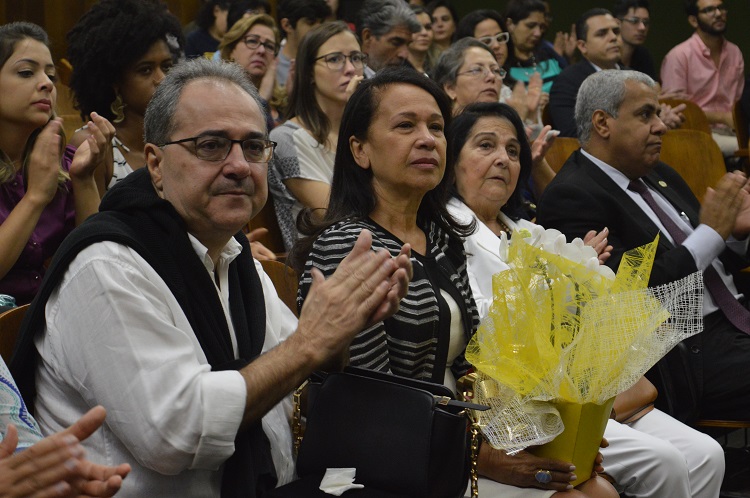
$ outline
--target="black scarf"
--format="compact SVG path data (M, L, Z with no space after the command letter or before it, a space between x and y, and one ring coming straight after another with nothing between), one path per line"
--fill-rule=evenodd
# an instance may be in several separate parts
M57 252L46 274L40 291L26 315L10 368L25 400L32 403L35 398L35 376L37 353L33 341L35 334L45 327L45 305L50 295L60 282L69 264L82 249L96 242L107 240L129 246L145 259L163 279L182 308L213 371L238 370L260 355L265 337L265 306L263 292L246 237L240 233L234 237L242 244L242 253L229 265L229 284L230 306L240 359L235 359L224 311L210 276L191 245L184 222L170 203L158 197L153 187L147 168L131 174L107 193L100 206L100 212L89 219L67 237ZM277 483L270 451L270 445L259 422L236 435L235 453L225 462L221 498L260 497Z

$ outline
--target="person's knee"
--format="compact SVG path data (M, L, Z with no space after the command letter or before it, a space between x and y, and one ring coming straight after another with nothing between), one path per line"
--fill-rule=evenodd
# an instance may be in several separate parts
M554 493L551 498L619 498L619 495L613 486L605 479L601 477L595 477L578 486L578 488L563 492Z
M725 468L724 450L716 440L706 434L701 434L700 438L695 438L691 445L691 456L687 458L688 464L691 468L700 469L723 475Z
M656 489L668 490L677 485L678 490L680 486L684 486L688 481L688 465L685 456L674 446L668 442L655 439L649 447L647 451L644 452L640 461L634 468L640 467L644 472L642 476L644 482L649 482L649 487Z

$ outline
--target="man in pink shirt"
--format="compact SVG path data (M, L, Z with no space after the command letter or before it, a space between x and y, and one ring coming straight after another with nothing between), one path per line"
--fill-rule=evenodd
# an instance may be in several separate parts
M703 109L712 125L714 138L720 146L725 156L731 155L737 148L737 141L733 131L732 110L735 102L740 99L744 84L744 64L741 51L736 45L729 42L724 38L727 22L727 6L720 0L687 0L685 5L688 21L696 30L689 39L673 48L664 58L661 69L662 88L666 92L676 92L684 94Z

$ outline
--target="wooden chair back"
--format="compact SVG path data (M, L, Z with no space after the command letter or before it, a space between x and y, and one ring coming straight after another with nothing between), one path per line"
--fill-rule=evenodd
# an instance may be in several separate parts
M269 277L273 283L277 293L280 298L295 315L299 316L297 309L297 293L299 281L297 273L290 267L279 261L263 260L261 264L265 272Z
M577 138L565 137L557 137L546 154L545 158L552 169L557 173L573 152L579 149L580 145Z
M266 228L269 232L257 240L262 243L273 252L278 255L281 254L286 254L286 250L280 228L278 222L272 195L269 192L268 198L266 203L259 213L247 224L247 232L257 228Z
M687 129L675 129L666 133L663 138L661 153L661 160L679 172L701 203L707 188L714 187L726 172L723 156L719 147L710 135L699 131Z
M28 304L8 310L0 314L0 355L7 365L9 364L12 356L23 319L30 305Z
M685 118L685 121L679 129L688 129L701 131L710 135L711 133L710 125L705 113L698 105L691 101L678 99L663 99L659 101L674 107L684 103L687 107L682 112Z
M65 58L61 58L57 65L57 74L60 82L66 86L70 85L71 78L73 70L72 64Z

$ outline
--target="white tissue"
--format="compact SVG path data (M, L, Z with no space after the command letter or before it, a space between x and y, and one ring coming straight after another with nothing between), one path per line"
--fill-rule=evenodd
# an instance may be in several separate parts
M362 485L353 483L356 472L356 468L328 468L321 482L319 489L330 495L340 496L349 489L359 489L365 487Z

